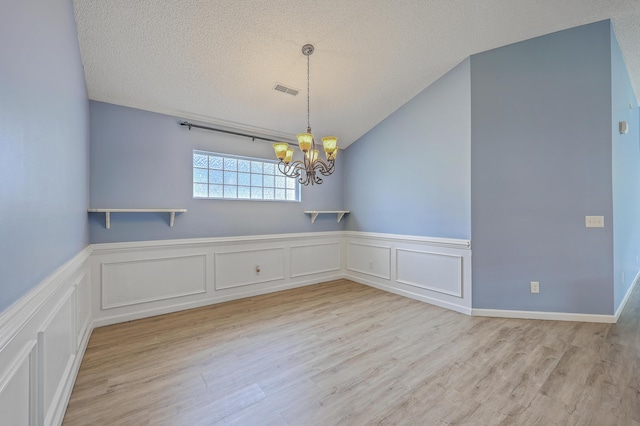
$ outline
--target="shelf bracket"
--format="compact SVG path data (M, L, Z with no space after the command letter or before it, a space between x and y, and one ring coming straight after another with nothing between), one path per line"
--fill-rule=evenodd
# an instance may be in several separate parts
M110 219L110 212L108 211L106 212L105 213L105 223L106 229L110 229L110 224L111 226Z
M337 223L339 223L342 219L345 214L345 212L341 212L337 214Z
M171 211L170 214L170 227L174 227L175 216L175 212L173 211Z
M311 213L311 223L313 224L315 221L319 213L315 212L313 213Z

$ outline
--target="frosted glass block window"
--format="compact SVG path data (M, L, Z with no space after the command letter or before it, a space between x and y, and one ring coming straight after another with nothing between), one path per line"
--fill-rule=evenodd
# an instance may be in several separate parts
M193 198L215 199L260 200L300 202L300 185L296 179L287 177L278 172L277 161L251 158L193 150Z

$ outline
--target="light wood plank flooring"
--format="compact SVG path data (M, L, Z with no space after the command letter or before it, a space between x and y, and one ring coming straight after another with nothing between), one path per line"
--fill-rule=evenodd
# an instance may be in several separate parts
M640 288L636 289L617 325L471 317L344 280L322 284L94 329L64 419L64 425L378 425L640 425Z

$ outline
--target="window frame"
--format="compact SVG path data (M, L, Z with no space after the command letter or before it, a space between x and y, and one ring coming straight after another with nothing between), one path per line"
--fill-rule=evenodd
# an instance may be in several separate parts
M222 200L251 201L283 202L296 203L301 202L301 185L296 178L290 178L279 172L278 167L278 161L269 159L236 155L195 149L192 152L192 198L199 200ZM196 155L207 155L207 167L196 165ZM207 196L197 195L196 185L207 185ZM222 164L220 168L212 166L211 157L217 157L222 159ZM274 170L273 175L264 173L264 164L273 164ZM235 170L226 169L225 159L235 160ZM238 166L240 161L249 161L249 169L240 171ZM212 186L221 188L221 196L211 196ZM239 197L239 188L249 188L248 197ZM269 177L274 176L273 185L264 186L265 177ZM264 198L265 188L273 190L273 198ZM260 188L261 198L253 198L253 190ZM276 199L277 190L284 190L284 199ZM284 179L284 187L276 186L278 176ZM240 173L243 179L249 178L248 184L240 184ZM290 190L294 191L295 199L287 199ZM254 168L254 163L261 163L259 172ZM207 183L203 181L202 171L206 171ZM212 183L212 176L216 176L216 181ZM195 177L198 170L200 174L200 178ZM256 182L260 185L253 185L255 176ZM234 192L236 196L226 196ZM212 175L211 171L219 172ZM228 193L225 188L230 188Z

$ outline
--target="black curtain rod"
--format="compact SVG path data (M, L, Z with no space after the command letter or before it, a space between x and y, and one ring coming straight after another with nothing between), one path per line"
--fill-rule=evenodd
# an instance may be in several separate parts
M219 132L239 136L250 138L253 140L257 139L269 142L284 142L281 140L276 140L268 138L237 132L226 130L205 126L195 124L185 121L178 123L182 126L187 126L191 131L191 128L196 128Z

